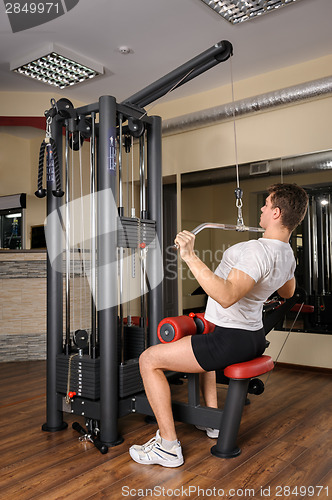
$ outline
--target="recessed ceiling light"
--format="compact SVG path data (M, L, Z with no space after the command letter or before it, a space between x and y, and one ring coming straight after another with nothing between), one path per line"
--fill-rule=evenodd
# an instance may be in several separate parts
M12 71L62 89L96 77L104 72L103 67L99 64L91 61L67 49L52 44L46 48L39 51L38 55L35 53L28 56L24 60L13 62L10 67Z
M300 0L201 0L225 19L233 24L238 24L262 15Z

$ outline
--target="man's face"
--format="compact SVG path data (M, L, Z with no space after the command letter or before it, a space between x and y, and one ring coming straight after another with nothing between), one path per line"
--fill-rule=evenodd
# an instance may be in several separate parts
M271 193L266 199L265 204L261 209L260 225L263 229L266 229L269 223L272 219L274 211L274 208L272 208Z

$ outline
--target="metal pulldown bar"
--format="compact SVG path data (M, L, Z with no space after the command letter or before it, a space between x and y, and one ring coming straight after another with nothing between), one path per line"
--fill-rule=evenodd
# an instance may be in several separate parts
M209 228L218 229L229 230L233 230L241 232L249 231L250 232L256 232L263 233L265 230L261 228L242 225L223 224L219 223L202 223L191 231L194 235L196 235L203 230Z

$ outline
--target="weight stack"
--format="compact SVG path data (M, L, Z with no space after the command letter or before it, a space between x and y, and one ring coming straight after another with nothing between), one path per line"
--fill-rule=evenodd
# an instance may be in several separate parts
M144 330L145 329L139 326L134 325L130 326L124 326L124 343L125 349L124 351L125 355L125 359L131 359L138 358L145 349Z
M135 249L138 247L139 231L139 219L135 218L130 218L121 216L117 220L117 246L120 248L128 248Z
M100 395L100 358L93 359L86 355L72 357L70 361L70 355L62 354L58 354L56 361L56 370L57 374L56 381L56 390L60 393L67 394L69 362L70 362L70 379L69 390L76 393L76 395L82 397L93 400L99 399Z
M100 358L92 359L86 355L72 357L71 362L69 391L76 392L76 396L92 400L98 400L100 397ZM138 359L131 359L119 366L119 397L123 398L144 390L143 382L140 375ZM67 394L68 372L70 355L62 354L58 354L56 362L57 372L56 387L56 391L61 394Z
M117 246L120 248L126 248L137 249L141 243L145 243L146 247L155 248L156 228L156 221L145 219L131 218L122 216L117 219Z
M138 359L131 359L133 360L126 361L125 364L119 366L119 393L120 399L143 391L144 387L143 382L140 375Z
M151 248L155 248L156 228L156 222L151 220L145 219L141 219L140 222L140 243L145 243L146 245L147 246Z

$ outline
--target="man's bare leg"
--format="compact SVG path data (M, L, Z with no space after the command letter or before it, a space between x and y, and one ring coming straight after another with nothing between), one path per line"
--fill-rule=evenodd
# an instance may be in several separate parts
M140 370L143 380L146 394L157 421L161 437L168 441L173 441L177 439L174 422L171 403L171 393L169 384L163 370L175 371L189 373L203 373L204 371L197 361L194 355L191 344L191 337L187 336L174 343L166 344L159 344L151 347L144 351L140 357Z
M218 408L217 392L216 383L216 374L215 370L210 372L205 372L200 375L200 386L204 401L206 406L214 408Z

